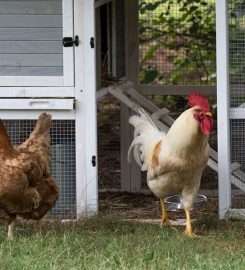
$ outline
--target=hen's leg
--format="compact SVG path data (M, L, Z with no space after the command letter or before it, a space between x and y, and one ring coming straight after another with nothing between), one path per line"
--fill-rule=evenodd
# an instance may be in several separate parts
M171 225L170 221L168 217L167 211L165 206L164 199L161 198L160 201L162 213L161 221L160 226L162 228L164 224Z
M42 219L38 219L35 224L35 229L37 237L38 236L40 236L42 231Z
M184 232L184 236L185 235L189 237L193 237L197 236L193 233L191 222L190 215L190 210L185 210L186 216L186 227Z
M12 240L13 238L13 233L14 225L14 221L12 221L8 226L8 234L7 235L9 240Z

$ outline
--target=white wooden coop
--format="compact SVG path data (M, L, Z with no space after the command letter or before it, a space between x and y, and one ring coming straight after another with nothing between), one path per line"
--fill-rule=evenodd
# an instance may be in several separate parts
M141 172L135 164L128 164L127 153L131 140L132 131L128 124L128 117L142 107L149 113L160 128L168 129L174 121L165 108L158 107L145 96L154 95L186 95L195 89L209 96L216 96L216 87L212 85L140 85L139 80L139 0L7 0L0 0L0 116L4 121L14 145L21 143L30 133L39 114L44 111L52 114L54 120L51 132L52 140L52 173L56 178L61 190L61 196L52 213L53 217L75 218L92 213L96 213L98 208L98 180L97 167L98 161L97 144L101 139L97 133L96 104L110 96L118 102L120 128L119 132L120 142L116 143L119 150L119 162L116 176L119 180L120 190L130 192L144 192ZM238 190L244 193L245 150L243 145L244 121L245 114L242 100L245 96L243 89L244 83L242 75L234 83L229 83L230 74L229 63L229 37L232 50L245 43L245 37L236 42L234 36L230 36L228 32L229 19L228 3L232 12L235 6L237 24L241 27L245 6L242 1L234 1L217 0L216 5L217 27L217 74L219 154L211 149L208 165L214 170L219 172L219 205L220 217L224 218L227 214L243 214L245 206L232 204L233 192ZM118 81L104 83L102 79L104 70ZM111 158L106 166L99 167L100 170L109 170L116 158ZM245 55L237 55L239 60ZM107 138L113 135L108 133Z
M66 218L76 218L87 212L97 212L96 136L95 81L94 18L94 3L90 0L50 0L44 1L40 0L28 1L23 0L11 1L0 0L0 116L4 121L14 145L20 144L29 135L33 128L38 115L43 111L50 113L54 120L51 132L52 138L52 173L56 178L61 190L61 196L52 213L55 217Z

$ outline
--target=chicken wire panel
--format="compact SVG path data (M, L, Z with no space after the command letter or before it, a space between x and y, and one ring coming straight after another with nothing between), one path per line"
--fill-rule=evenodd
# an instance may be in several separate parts
M229 31L229 72L230 94L230 107L239 109L239 111L234 111L243 118L245 111L244 107L245 97L245 0L233 0L228 2ZM231 162L240 164L240 169L245 173L245 140L244 136L245 132L245 119L233 119L230 122L230 140ZM245 194L242 190L242 182L238 182L236 186L231 183L232 191L232 208L245 208Z
M139 0L139 50L140 84L150 84L196 85L215 84L216 78L216 64L215 60L216 56L215 39L215 0L202 1L198 0L193 1L185 0L181 1L175 0L161 1Z
M120 158L121 160L120 151L120 102L110 95L108 95L101 101L97 102L97 130L98 138L97 136L98 144L98 171L99 189L121 189L121 169Z
M51 147L52 151L51 174L55 178L60 190L60 196L54 207L48 216L50 218L76 218L76 173L75 150L75 120L53 120L51 131ZM4 120L4 124L9 134L11 141L14 146L18 146L26 140L35 127L36 121L34 120Z
M229 10L228 14L229 16L229 68L230 90L230 107L244 107L245 97L245 0L233 0L229 2L229 6L228 4Z
M234 119L236 120L231 120L230 125L231 130L230 134L231 138L231 161L232 163L236 162L237 163L241 166L240 168L244 173L245 171L245 136L244 138L245 130L245 120L243 119ZM245 208L245 192L242 191L242 182L236 186L232 185L232 207L235 208ZM245 178L244 181L245 183Z

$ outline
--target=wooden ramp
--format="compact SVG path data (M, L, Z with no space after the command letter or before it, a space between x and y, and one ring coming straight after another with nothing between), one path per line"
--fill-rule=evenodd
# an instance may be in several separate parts
M173 123L174 119L168 115L169 111L165 108L160 108L158 107L134 89L133 83L129 81L125 81L114 85L112 85L102 89L97 92L97 98L98 100L104 96L105 94L109 93L119 100L132 110L138 114L142 108L146 111L158 127L159 129L167 132ZM240 166L237 162L230 165L232 169L231 181L234 185L240 189L245 192L245 173L240 170ZM218 156L216 151L210 148L210 153L208 162L208 166L217 172L218 172Z

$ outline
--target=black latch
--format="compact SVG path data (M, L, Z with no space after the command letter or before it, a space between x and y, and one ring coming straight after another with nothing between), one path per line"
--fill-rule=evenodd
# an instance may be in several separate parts
M92 156L92 166L95 167L96 165L96 156L94 156L96 155Z
M95 46L94 41L94 37L91 37L90 40L90 44L91 48L94 48L94 44Z
M72 37L65 37L63 38L63 42L62 42L64 47L73 47L73 45L78 46L79 44L79 38L76 34L74 41Z

